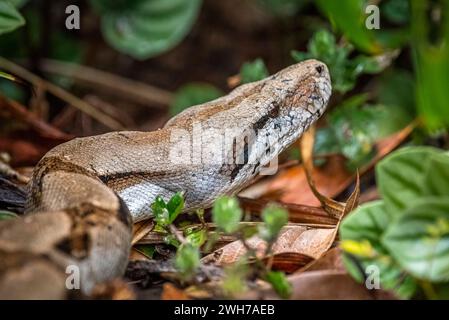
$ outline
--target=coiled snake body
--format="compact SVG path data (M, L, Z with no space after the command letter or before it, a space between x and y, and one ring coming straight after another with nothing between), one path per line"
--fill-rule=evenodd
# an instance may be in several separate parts
M124 275L130 248L132 223L151 217L151 203L158 194L167 199L180 190L185 192L186 211L208 207L219 195L235 193L248 183L259 171L301 135L324 111L331 93L329 73L325 64L315 60L309 60L289 67L261 81L240 86L225 97L187 109L169 121L162 129L152 132L113 132L97 136L75 139L60 145L48 152L36 166L29 187L27 213L24 217L0 222L0 298L67 298L69 293L66 284L68 267L75 266L80 272L82 292L88 295L96 285Z

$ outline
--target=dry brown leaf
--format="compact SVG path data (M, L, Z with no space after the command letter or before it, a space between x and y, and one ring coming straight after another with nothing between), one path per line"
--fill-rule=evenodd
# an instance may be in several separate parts
M133 245L135 244L143 238L150 232L153 230L154 226L155 225L153 220L152 219L150 220L146 220L138 222L133 225L133 234L131 244Z
M313 207L304 205L285 203L280 203L278 204L289 212L289 221L293 223L302 224L307 226L320 227L330 227L334 226L338 223L337 219L328 215L324 209L317 207ZM239 197L240 204L243 209L255 213L260 213L263 209L270 201L266 199L251 199L247 198Z
M310 264L310 263L315 260L311 257L304 254L297 253L291 252L286 252L282 253L276 254L271 257L267 257L262 260L267 264L270 263L272 270L278 270L283 271L287 273L292 273L301 268Z
M289 299L296 300L371 300L375 299L375 292L368 291L365 287L354 280L344 271L332 270L321 270L317 271L311 271L298 274L293 274L287 278L292 285L292 295ZM254 290L247 293L241 298L248 299L279 299L276 293L266 284L265 289Z
M344 265L343 265L341 249L338 247L334 247L328 251L320 258L310 263L303 268L297 271L297 273L321 270L333 270L344 271L345 269Z
M334 240L336 232L335 228L323 229L325 228L313 229L304 226L294 225L288 225L282 229L278 238L272 248L272 254L275 255L286 253L304 255L316 259L329 249ZM205 263L213 263L220 266L228 265L234 263L248 251L240 240L231 243L206 256L201 260ZM256 251L256 255L262 259L266 249L266 242L256 236L247 240L248 245ZM292 272L290 268L288 271Z
M163 289L161 295L161 300L190 300L189 296L182 290L178 288L174 285L168 282L163 285Z

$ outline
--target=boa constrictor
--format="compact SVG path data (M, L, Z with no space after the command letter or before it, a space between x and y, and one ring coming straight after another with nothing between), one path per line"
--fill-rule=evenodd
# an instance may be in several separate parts
M170 120L162 129L152 132L125 131L74 139L49 151L35 167L29 186L26 215L21 218L0 222L0 298L66 298L72 296L66 286L67 272L72 267L78 268L82 293L89 296L95 286L123 275L128 262L130 249L132 223L152 217L151 204L158 194L167 199L180 190L185 192L185 211L208 207L220 195L235 193L241 189L282 151L298 139L306 129L322 115L331 94L331 87L328 68L317 60L308 60L289 67L263 80L238 87L229 94L216 100L189 108Z

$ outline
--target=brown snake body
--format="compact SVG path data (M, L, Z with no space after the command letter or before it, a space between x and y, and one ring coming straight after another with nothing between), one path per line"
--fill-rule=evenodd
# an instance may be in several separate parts
M95 286L123 275L127 264L130 247L132 223L151 217L151 203L158 194L167 200L178 191L185 191L186 211L208 207L220 195L233 194L241 189L281 152L298 139L305 130L323 114L331 92L329 73L325 65L315 60L309 60L289 67L261 81L241 86L222 98L187 109L169 121L162 129L152 132L113 132L97 136L74 139L49 151L36 166L29 187L26 217L0 222L0 298L67 298L71 294L67 287L67 269L74 266L80 270L80 290L88 296Z

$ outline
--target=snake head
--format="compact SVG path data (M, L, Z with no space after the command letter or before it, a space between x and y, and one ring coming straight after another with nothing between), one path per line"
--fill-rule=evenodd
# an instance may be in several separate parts
M319 117L324 113L331 94L331 81L329 71L326 65L318 60L311 59L291 66L283 70L272 76L272 87L274 90L273 94L277 95L278 101L282 101L281 108L281 112L289 114L298 113L303 113L301 109L305 109L313 115Z

